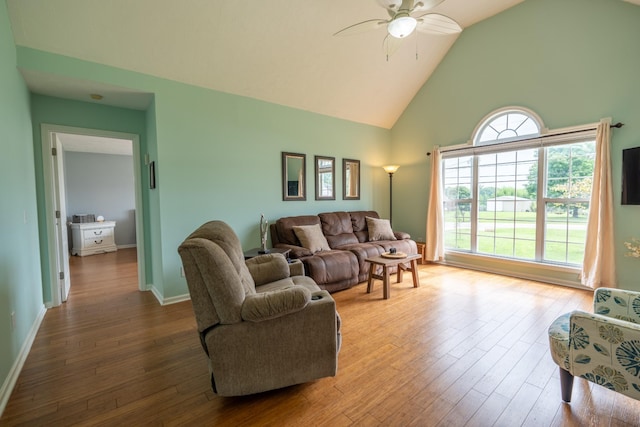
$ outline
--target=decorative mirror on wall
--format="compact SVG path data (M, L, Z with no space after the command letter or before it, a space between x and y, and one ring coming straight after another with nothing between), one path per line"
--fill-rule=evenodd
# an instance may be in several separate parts
M335 157L315 156L315 200L335 200Z
M306 200L306 154L282 152L282 175L283 201L291 201L295 200L302 201Z
M360 161L351 159L343 159L343 200L360 200Z

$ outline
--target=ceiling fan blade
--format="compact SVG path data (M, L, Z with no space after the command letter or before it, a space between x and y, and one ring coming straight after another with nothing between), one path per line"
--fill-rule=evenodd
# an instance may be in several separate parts
M335 33L334 32L334 36L346 36L358 34L383 27L388 24L389 20L379 19L372 19L354 24L343 29Z
M397 38L388 34L383 41L383 46L387 59L397 51L401 44L404 38Z
M417 18L417 25L416 29L421 32L426 33L440 35L444 35L460 33L463 29L456 21L446 16L435 13L426 14Z
M422 12L427 11L434 8L443 2L445 1L443 0L415 0L414 2L414 6L412 10L412 12Z

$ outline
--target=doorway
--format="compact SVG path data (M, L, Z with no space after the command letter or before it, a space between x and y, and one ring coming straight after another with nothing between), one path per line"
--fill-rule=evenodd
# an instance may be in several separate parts
M137 256L138 290L146 290L144 258L144 245L142 199L142 184L140 165L139 135L90 129L42 124L43 173L45 178L45 190L49 263L51 294L51 306L57 306L66 300L71 285L69 267L69 235L68 222L76 212L66 212L67 202L67 189L70 183L66 181L64 160L66 153L92 153L98 156L102 154L117 154L128 155L133 164L133 189L135 205L129 218L121 221L122 229L128 227L133 236ZM129 238L125 246L132 246Z

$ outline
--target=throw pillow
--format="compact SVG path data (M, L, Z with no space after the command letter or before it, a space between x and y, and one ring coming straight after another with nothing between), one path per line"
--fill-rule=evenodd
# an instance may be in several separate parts
M385 219L379 219L370 217L366 217L366 221L368 230L369 237L369 241L392 240L397 240L392 230L389 220Z
M294 232L304 248L309 250L314 253L320 251L326 250L327 251L331 249L328 244L327 240L323 234L319 224L304 226L294 226L293 228Z

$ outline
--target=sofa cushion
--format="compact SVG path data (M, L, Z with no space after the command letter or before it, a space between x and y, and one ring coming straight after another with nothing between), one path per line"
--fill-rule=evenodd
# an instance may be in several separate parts
M351 218L353 231L357 238L360 243L369 242L367 225L366 221L366 217L379 218L379 214L375 211L351 211L349 213Z
M326 238L328 243L331 248L336 248L345 245L358 243L358 240L353 231L351 216L346 212L331 212L329 213L322 213L318 215L320 219L323 233Z
M327 289L326 284L340 284L340 288L350 287L358 282L359 263L356 257L351 251L337 250L316 252L313 256L301 258L305 266L306 273L322 288ZM336 290L333 287L330 291Z
M378 256L387 251L379 242L367 242L363 243L358 243L341 246L339 249L343 250L347 250L353 253L356 257L358 261L358 265L359 269L358 274L358 280L359 282L367 279L369 270L369 263L365 261L368 258Z
M320 225L316 224L315 225L301 226L294 226L293 228L294 232L302 246L308 249L313 253L321 251L327 251L331 249L325 237L322 232Z
M385 219L379 219L370 217L366 217L367 226L369 235L369 241L392 240L396 240L396 238L391 227L389 220Z
M309 215L303 216L286 217L278 219L275 224L275 228L277 232L277 238L279 243L289 245L301 246L299 241L293 229L294 226L320 224L320 220L318 216L314 215Z

